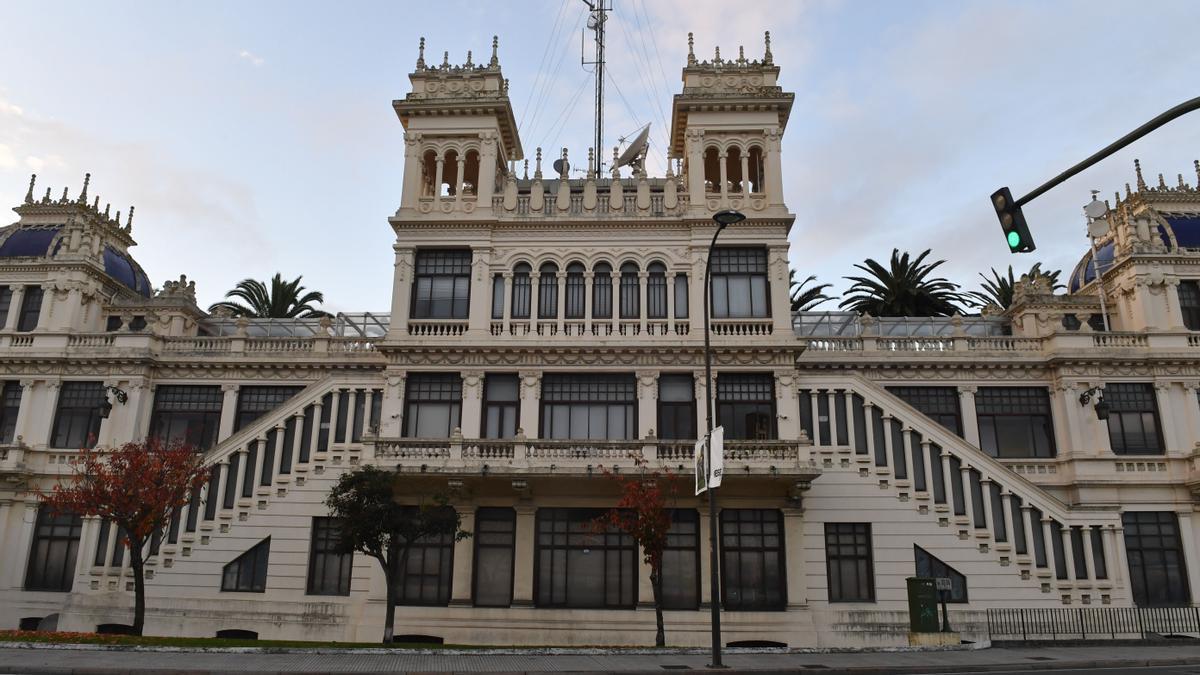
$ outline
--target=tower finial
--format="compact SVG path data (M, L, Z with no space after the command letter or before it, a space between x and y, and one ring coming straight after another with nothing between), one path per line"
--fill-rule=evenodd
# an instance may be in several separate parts
M619 166L619 146L614 146L613 151L613 157L612 168L611 170L613 179L620 179Z
M93 211L99 210L98 209L98 203L99 197L100 196L96 195L93 202L92 207Z
M540 146L536 148L536 152L535 171L534 176L535 180L542 178L542 170L541 166L542 158L542 149Z
M467 68L473 68L473 62L472 51L468 49L467 56L465 66Z
M523 162L523 180L528 180L529 178L528 170L529 164L529 159L524 159Z
M63 194L61 200L62 203L66 203L68 200L68 194L69 188L65 185L63 189Z
M1194 166L1197 178L1197 190L1200 190L1200 160L1194 160Z
M419 52L416 66L417 70L424 70L426 66L424 57L425 47L425 38L420 36L419 43Z
M714 64L720 64L721 62L720 49L718 44L715 48Z
M89 186L90 180L90 173L85 173L85 177L82 190L77 200L78 203L86 205L87 199L87 191Z
M693 33L689 31L688 36L688 51L687 64L691 66L696 64L696 58L694 52L694 42Z
M595 178L595 152L593 147L589 147L588 152L587 176L590 180Z
M445 69L449 69L450 66L448 58L448 51L444 51L444 56L442 66Z
M131 231L132 221L135 208L132 204L129 208L129 211L126 224L126 229Z
M492 50L491 57L489 63L490 67L499 67L498 56L498 36L494 35L492 42Z
M1125 189L1125 197L1127 201L1131 197L1132 193L1130 185L1127 181L1124 185Z
M35 186L36 178L36 174L31 174L31 178L29 184L28 190L24 200L26 204L32 204L34 201L33 195L33 191Z
M110 208L111 204L110 203L106 203L105 209L103 215L106 220L109 219Z
M1184 181L1182 173L1178 173L1178 189L1183 190L1187 187Z
M669 154L666 159L666 178L673 178L674 176L671 159Z
M770 31L765 31L765 48L764 59L763 61L765 65L773 65L773 55L771 49L771 40Z
M46 190L45 195L43 199L43 203L49 204L51 200L51 188L47 186Z
M1140 164L1140 160L1136 159L1134 161L1137 187L1139 191L1147 188L1147 187L1142 174L1142 170Z
M739 56L738 57L738 64L743 66L746 62L744 51L744 46L739 45L738 52Z
M121 218L121 211L117 209L115 218L113 222L114 222L119 226Z
M1158 187L1161 189L1166 189L1166 186L1163 174L1160 172L1158 175Z

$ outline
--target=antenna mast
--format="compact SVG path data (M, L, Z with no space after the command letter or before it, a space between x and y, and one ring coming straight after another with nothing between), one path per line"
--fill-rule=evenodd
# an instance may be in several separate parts
M581 54L581 65L595 65L595 141L594 164L592 169L598 177L601 173L602 153L604 70L605 62L605 34L606 12L612 11L611 0L606 7L606 0L583 0L590 10L587 27L595 32L595 61L587 62Z

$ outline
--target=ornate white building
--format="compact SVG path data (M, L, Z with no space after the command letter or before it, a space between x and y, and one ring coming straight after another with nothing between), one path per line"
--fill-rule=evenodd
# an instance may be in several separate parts
M132 578L117 530L95 519L50 516L30 492L63 478L78 448L156 436L189 439L205 449L212 476L153 547L148 584L149 633L375 642L382 633L384 578L374 559L329 552L337 531L322 501L339 474L365 463L397 470L404 494L434 488L451 492L472 539L421 543L403 571L395 633L477 644L648 644L654 639L648 571L627 538L591 535L587 522L616 498L600 467L635 470L631 454L690 478L693 440L705 425L704 390L711 385L727 440L726 479L719 493L724 639L806 645L887 645L907 641L906 576L951 576L956 627L978 636L985 608L1194 605L1200 592L1194 465L1200 420L1200 191L1188 184L1128 187L1110 211L1111 233L1099 243L1100 281L1088 255L1059 295L1039 279L1020 283L1011 309L995 316L946 319L879 319L789 311L787 235L795 219L784 204L780 149L794 97L780 87L768 43L761 60L688 59L673 106L669 170L660 178L639 169L563 179L525 157L496 53L483 65L417 64L410 93L393 103L407 140L400 207L389 221L397 236L391 313L340 315L332 320L236 320L206 315L185 278L154 288L131 256L132 226L81 195L28 195L0 240L0 626L84 630L130 621ZM708 506L685 489L678 499L666 568L667 636L671 644L708 644ZM715 381L703 378L702 280L715 210L745 211L748 220L725 231L713 260ZM1099 319L1104 294L1112 331Z

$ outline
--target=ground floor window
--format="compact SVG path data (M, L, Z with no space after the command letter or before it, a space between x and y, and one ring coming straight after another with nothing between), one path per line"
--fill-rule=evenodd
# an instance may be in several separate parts
M825 539L829 602L873 602L875 598L871 536L871 525L867 523L825 523Z
M239 592L265 592L265 585L267 576L270 547L270 537L268 537L223 567L221 590Z
M662 569L662 608L679 610L698 609L700 602L700 582L699 517L697 511L689 509L670 509L671 525L667 535L666 547L663 552Z
M438 536L420 539L410 544L404 565L400 567L396 582L396 603L404 605L447 606L451 597L454 539L452 533ZM412 518L418 507L408 507L401 517Z
M631 609L637 605L638 548L630 536L614 529L595 532L593 522L605 512L597 509L540 508L537 514L536 583L535 594L537 607L597 608L616 608Z
M946 602L957 603L964 603L968 602L966 577L952 567L948 565L919 546L914 545L914 551L916 572L914 576L928 578L949 578L951 582L951 589L946 597Z
M1171 512L1127 512L1122 515L1132 591L1135 603L1140 606L1159 606L1186 605L1190 603L1190 595L1183 551L1176 514Z
M77 515L68 513L54 513L50 508L43 506L38 510L24 588L29 591L44 591L69 592L72 588L82 526L81 518Z
M475 572L473 598L475 606L488 607L509 607L512 597L515 538L515 511L510 508L479 508L476 513L474 538L475 544Z
M349 595L354 553L344 553L339 550L341 527L339 519L327 517L314 517L312 523L307 592L312 595Z
M755 509L722 509L720 516L722 565L722 603L726 610L766 610L783 609L786 605L786 577L785 570L782 514L777 510Z

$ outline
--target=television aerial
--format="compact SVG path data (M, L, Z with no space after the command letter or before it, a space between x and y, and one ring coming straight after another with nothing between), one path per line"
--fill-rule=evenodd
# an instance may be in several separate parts
M648 123L638 134L625 150L618 158L614 167L615 168L628 165L635 168L636 172L644 170L644 162L648 148L649 142L649 132L650 126Z

